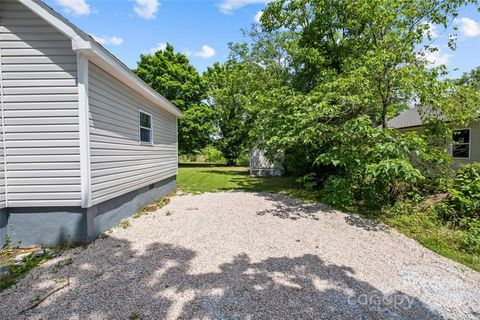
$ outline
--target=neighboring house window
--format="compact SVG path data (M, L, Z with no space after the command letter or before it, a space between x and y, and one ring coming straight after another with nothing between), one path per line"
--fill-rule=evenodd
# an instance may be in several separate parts
M140 138L140 142L143 143L148 144L152 144L153 141L152 136L152 116L144 111L140 110L139 115Z
M460 129L458 130L454 130L453 133L453 142L454 140L452 151L452 156L455 158L469 158L470 156L470 129Z

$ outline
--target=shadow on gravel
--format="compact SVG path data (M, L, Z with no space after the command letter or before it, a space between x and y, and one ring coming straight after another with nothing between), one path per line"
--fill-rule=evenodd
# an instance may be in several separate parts
M192 318L235 319L318 319L322 318L351 319L442 319L439 315L418 299L398 291L385 294L368 283L355 278L355 270L341 265L327 264L317 256L307 254L296 258L274 257L254 263L246 253L235 256L231 262L219 265L215 272L195 273L192 267L197 253L185 248L163 243L154 243L142 254L137 253L130 242L111 238L97 240L104 243L100 246L92 245L75 255L71 264L60 267L44 267L41 274L35 281L35 285L29 288L20 283L18 287L9 289L0 294L0 300L10 308L0 307L0 319L17 318L19 312L53 291L58 284L45 285L47 279L70 279L70 285L52 295L42 303L22 315L26 318L134 319ZM1 314L7 310L10 314Z
M287 195L264 192L257 193L257 195L266 199L266 200L274 202L273 204L274 208L260 211L256 214L261 216L269 214L284 219L298 220L304 218L308 219L319 220L318 215L328 213L335 212L335 210L329 206L318 203L309 203L297 198L293 198Z
M358 216L359 215L349 214L345 219L346 223L350 225L362 228L368 231L386 231L390 229L384 224L380 223Z
M298 220L304 218L308 219L319 220L319 215L337 212L333 207L319 203L310 203L297 198L293 198L285 194L280 194L265 192L258 192L257 195L273 202L274 208L260 211L256 214L262 216L268 214L284 219ZM368 231L385 231L389 230L388 226L362 217L355 214L351 214L347 213L345 220L347 224L364 229Z

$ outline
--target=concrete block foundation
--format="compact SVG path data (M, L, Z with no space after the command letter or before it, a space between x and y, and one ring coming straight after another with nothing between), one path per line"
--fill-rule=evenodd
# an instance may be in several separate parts
M7 237L11 240L12 244L18 244L22 247L28 247L41 245L46 246L61 246L74 243L84 243L94 240L98 235L114 226L124 219L132 215L141 208L170 193L176 188L176 177L174 176L101 203L89 208L72 207L12 208L5 208L0 210L0 247L4 244Z

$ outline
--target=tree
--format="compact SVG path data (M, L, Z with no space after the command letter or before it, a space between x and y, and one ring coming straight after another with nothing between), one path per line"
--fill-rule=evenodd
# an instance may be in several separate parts
M187 57L180 53L176 53L172 45L168 44L164 50L158 50L152 55L141 55L137 69L133 71L155 90L161 94L180 109L184 114L179 120L179 151L183 154L193 154L210 143L210 136L213 131L212 109L203 101L206 97L206 89L205 84L195 68L190 63Z
M204 73L204 77L207 87L211 106L214 112L214 121L216 130L214 142L215 146L220 150L227 161L227 165L234 165L235 161L246 147L245 143L248 136L248 116L246 110L247 100L245 96L245 92L243 82L244 77L242 75L243 69L241 64L237 64L232 61L228 61L224 64L216 63Z
M456 83L462 86L467 86L472 87L478 90L480 90L480 66L470 71L465 73L458 79L456 79Z
M296 36L289 44L298 48L293 60L301 67L297 75L304 80L300 82L302 86L295 88L303 92L317 91L323 100L325 95L333 90L338 97L331 104L338 106L347 117L355 117L364 112L377 117L376 121L386 128L388 117L405 107L405 102L417 99L423 104L428 104L441 108L445 107L440 93L433 93L425 88L437 82L438 76L445 73L445 68L428 68L428 62L425 56L428 52L437 51L438 47L429 44L433 39L429 31L431 24L438 24L447 27L456 15L459 7L467 3L477 1L451 0L363 0L352 2L340 0L292 0L276 0L269 5L262 16L261 21L265 31L285 29ZM449 44L453 49L454 45L453 40ZM436 89L446 89L435 85ZM424 47L418 52L417 47Z
M443 175L448 160L443 148L432 149L423 136L403 135L387 127L387 120L401 110L413 105L428 106L429 111L422 114L426 123L435 123L435 114L441 113L452 122L465 122L473 119L480 105L479 93L441 78L448 73L445 66L432 67L426 59L427 54L439 49L431 44L433 40L429 32L431 23L446 27L451 24L461 6L476 1L450 0L361 0L352 2L340 0L275 0L268 5L262 16L260 25L254 26L248 42L233 46L234 56L251 70L250 84L246 85L250 101L249 112L255 121L251 133L261 140L270 155L284 151L288 169L294 167L297 174L313 174L322 178L330 189L340 195L352 194L353 198L366 200L369 194L372 204L380 204L383 198L391 203L408 192L434 185L433 180ZM392 192L394 186L394 197L377 197ZM454 40L448 44L454 48ZM446 131L438 131L447 136Z

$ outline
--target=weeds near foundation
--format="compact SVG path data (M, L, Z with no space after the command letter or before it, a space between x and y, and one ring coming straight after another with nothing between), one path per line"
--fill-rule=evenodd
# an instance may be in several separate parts
M171 216L172 214L172 212L168 210L165 212L166 217L167 216Z
M109 237L109 234L107 232L102 232L104 233L100 233L98 236L99 239L105 239Z
M161 198L154 202L158 207L159 208L161 208L170 203L170 198L168 197L163 197L165 198Z
M158 208L158 209L161 208L166 205L170 202L170 198L166 197L162 198L161 198L153 202ZM147 215L151 213L147 208L146 206L135 213L132 217L132 219L137 219L145 215Z
M7 250L12 249L12 241L10 237L11 236L7 234L5 237L4 245L2 247L2 253L3 251L3 250Z
M0 276L0 292L11 286L15 284L29 272L34 268L50 259L52 256L52 254L48 252L40 256L36 256L33 254L26 256L22 261L15 264L10 262L6 267L10 270L6 275Z
M118 227L122 228L123 229L127 229L131 225L129 221L125 219L126 220L122 220L118 225Z
M137 219L141 217L142 216L147 215L149 213L146 208L142 208L142 209L136 212L132 217L133 219Z

